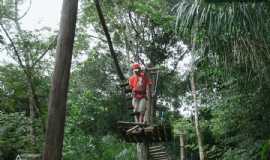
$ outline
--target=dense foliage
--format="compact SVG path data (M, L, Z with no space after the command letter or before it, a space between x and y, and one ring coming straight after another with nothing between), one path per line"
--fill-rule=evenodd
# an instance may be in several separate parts
M183 67L180 63L190 63L190 56L195 57L193 62L195 79L199 108L199 119L203 140L203 145L207 159L212 160L269 160L270 144L270 120L269 49L270 35L269 24L270 9L266 2L256 3L208 3L202 0L183 0L179 1L171 0L119 0L111 1L103 0L101 4L117 56L122 69L126 77L130 76L130 64L134 62L153 65L162 69L157 88L157 106L167 108L164 112L155 117L155 122L165 121L173 125L175 140L166 144L168 151L173 159L179 159L179 139L176 135L180 132L185 134L186 142L186 157L190 160L195 160L199 158L196 134L194 126L193 101L189 82L190 74L190 65ZM97 15L94 1L82 0L80 4L80 12L78 19L72 68L70 80L64 140L63 158L69 160L77 159L110 160L115 159L119 160L136 159L136 148L134 144L129 144L120 139L117 130L116 121L121 120L131 121L132 117L126 114L126 103L121 91L120 84L108 49L106 40ZM0 52L11 58L12 62L0 65L0 160L13 160L19 154L32 153L41 154L44 141L44 128L47 115L48 98L55 48L55 32L50 30L29 31L23 30L20 26L20 16L25 12L16 9L19 5L28 4L27 0L4 1L0 5Z

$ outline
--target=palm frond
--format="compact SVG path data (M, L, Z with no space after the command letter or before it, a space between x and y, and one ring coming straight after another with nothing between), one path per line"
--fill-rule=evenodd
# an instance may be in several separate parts
M251 63L254 68L258 68L268 62L270 62L270 54L269 49L270 35L270 11L269 6L264 3L206 3L202 0L181 0L176 6L177 19L176 24L176 29L181 36L186 38L193 39L196 35L195 39L196 47L202 48L209 47L211 51L215 52L216 54L225 56L227 60L233 57L235 62ZM191 34L195 32L197 34Z

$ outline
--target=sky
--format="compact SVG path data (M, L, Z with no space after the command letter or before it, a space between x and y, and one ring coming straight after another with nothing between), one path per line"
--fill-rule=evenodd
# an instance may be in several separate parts
M26 0L26 3L22 6L20 7L20 11L22 15L29 7L29 2L31 2L31 7L27 15L20 21L22 28L26 30L33 31L37 29L41 29L45 27L49 27L53 30L57 30L59 27L60 18L61 14L62 0ZM2 51L0 55L0 64L6 64L14 61Z
M62 4L62 0L32 0L31 8L30 9L28 13L22 20L22 26L24 29L31 30L40 29L43 27L49 27L53 29L58 29L59 22L60 20L61 8ZM20 10L22 10L29 6L29 2L28 5L26 2L26 5Z
M31 7L28 13L21 21L22 28L24 29L33 31L37 29L41 29L45 27L46 27L50 28L54 30L58 30L59 26L60 18L61 14L62 0L26 0L26 2L20 9L22 15L25 12L29 6L29 2L31 2ZM189 68L190 57L188 56L187 55L184 61L180 62L177 68L183 73L183 71L187 68ZM5 64L5 62L11 62L12 60L2 53L1 55L0 53L0 64ZM82 59L86 59L85 57Z

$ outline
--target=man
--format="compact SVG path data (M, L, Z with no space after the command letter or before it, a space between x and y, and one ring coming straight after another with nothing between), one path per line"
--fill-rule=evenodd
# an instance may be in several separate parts
M144 116L146 109L146 101L149 94L147 92L149 86L150 88L151 82L150 80L141 69L140 65L136 63L134 64L133 64L131 68L133 72L133 74L129 79L129 85L132 90L133 97L132 102L132 104L134 108L134 113L138 113L135 117L135 121L138 122L144 123Z

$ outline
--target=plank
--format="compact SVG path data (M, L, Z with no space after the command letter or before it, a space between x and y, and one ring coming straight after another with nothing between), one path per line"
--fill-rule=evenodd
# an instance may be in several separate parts
M154 156L155 155L162 155L167 154L164 150L163 152L158 152L152 153L150 154Z
M165 150L165 147L161 146L162 147L150 148L149 147L149 151L164 150Z
M165 159L169 157L167 156L162 156L158 157L151 157L154 159Z
M153 133L154 129L154 127L153 126L149 126L149 127L144 128L144 131L148 133L151 132L149 133Z
M119 131L120 131L121 135L127 142L131 143L144 142L151 143L160 142L164 142L165 140L164 133L165 131L168 132L167 135L171 133L168 131L162 126L151 125L142 123L134 122L118 121L117 123ZM138 128L137 125L142 128L142 132L135 133L131 132ZM159 148L154 148L159 146L154 146L151 148L150 146L149 150L157 149Z
M155 158L163 157L167 157L168 156L166 152L165 154L155 155L150 155Z
M124 126L131 126L135 125L144 126L148 126L146 124L137 122L129 122L123 121L119 121L116 123Z
M166 157L167 158L160 157L162 158L154 158L154 160L170 160Z
M162 155L158 156L150 156L156 159L161 158L168 158L168 156L166 155Z
M158 146L150 146L149 149L164 148L165 150L165 147L161 145L156 145Z
M138 126L140 125L135 125L135 126L127 130L126 132L127 136L129 134L134 130L140 127Z
M156 148L158 149L154 149L150 150L149 148L149 151L150 153L154 153L159 151L163 151L165 149L163 148Z

